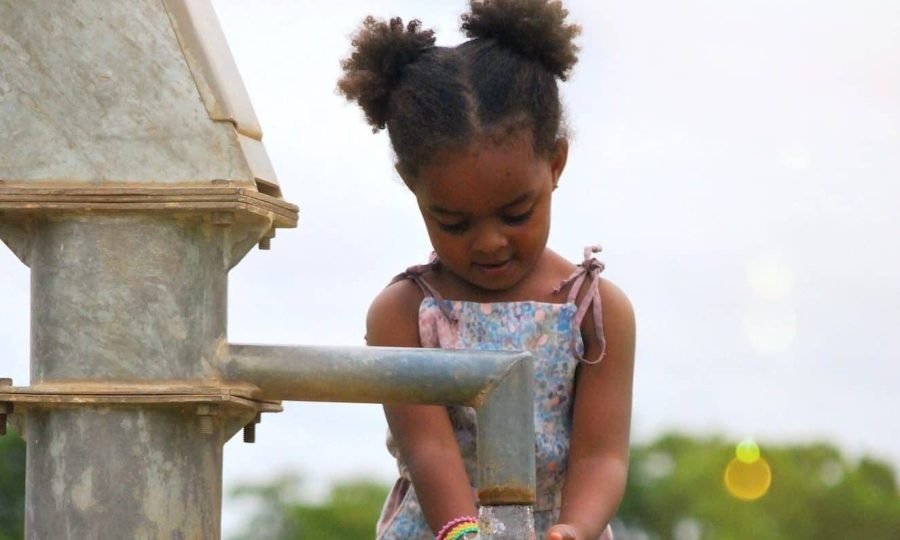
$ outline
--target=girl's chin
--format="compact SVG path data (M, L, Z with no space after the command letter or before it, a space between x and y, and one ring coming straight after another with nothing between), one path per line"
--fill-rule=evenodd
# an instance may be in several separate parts
M508 261L500 265L473 265L470 282L481 289L493 291L502 291L513 287L519 282L522 276L516 271L516 267L513 261Z
M464 283L467 287L471 287L477 298L479 291L498 293L512 288L520 282L523 276L514 260L510 260L498 265L489 265L471 264L462 270L446 267L456 278Z

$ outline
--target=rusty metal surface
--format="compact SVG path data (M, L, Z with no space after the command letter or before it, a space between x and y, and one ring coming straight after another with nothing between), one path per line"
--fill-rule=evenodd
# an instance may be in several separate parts
M503 486L491 485L484 487L479 487L477 491L478 500L479 504L491 506L502 505L533 505L535 501L535 492L533 487L523 484L521 485L513 485Z
M519 362L512 367L506 377L486 398L477 411L478 440L477 447L477 483L480 503L486 505L512 505L533 504L535 496L536 473L534 447L535 434L533 390L534 374L532 362Z

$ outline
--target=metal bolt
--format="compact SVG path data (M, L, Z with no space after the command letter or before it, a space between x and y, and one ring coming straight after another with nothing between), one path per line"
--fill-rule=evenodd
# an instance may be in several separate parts
M269 250L271 247L271 239L275 237L276 233L275 228L268 230L263 237L259 240L259 248L262 250Z
M243 435L243 439L245 443L256 443L256 424L261 423L261 413L257 413L255 419L244 426Z
M11 414L13 411L13 403L0 403L0 436L5 436L7 433L7 428L8 414Z
M208 405L200 405L197 409L197 413L200 417L199 422L199 429L201 434L206 435L212 435L214 432L213 416L217 414L217 411L215 407Z
M243 433L243 441L246 443L256 443L256 424L252 422L244 426Z
M8 416L12 411L13 407L12 403L2 402L4 403L0 403L0 436L5 436L7 433L7 424ZM11 378L0 378L0 388L11 387L13 382Z

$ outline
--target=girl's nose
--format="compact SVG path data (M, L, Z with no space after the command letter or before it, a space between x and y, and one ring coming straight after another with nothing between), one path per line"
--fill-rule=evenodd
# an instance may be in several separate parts
M496 227L487 226L481 227L477 234L473 247L474 251L479 254L490 256L505 249L508 245L508 240L505 234Z

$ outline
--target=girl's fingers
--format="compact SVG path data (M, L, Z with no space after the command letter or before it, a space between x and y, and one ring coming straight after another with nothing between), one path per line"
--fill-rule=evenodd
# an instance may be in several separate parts
M568 525L555 525L548 530L546 540L578 540L576 533L572 527Z

